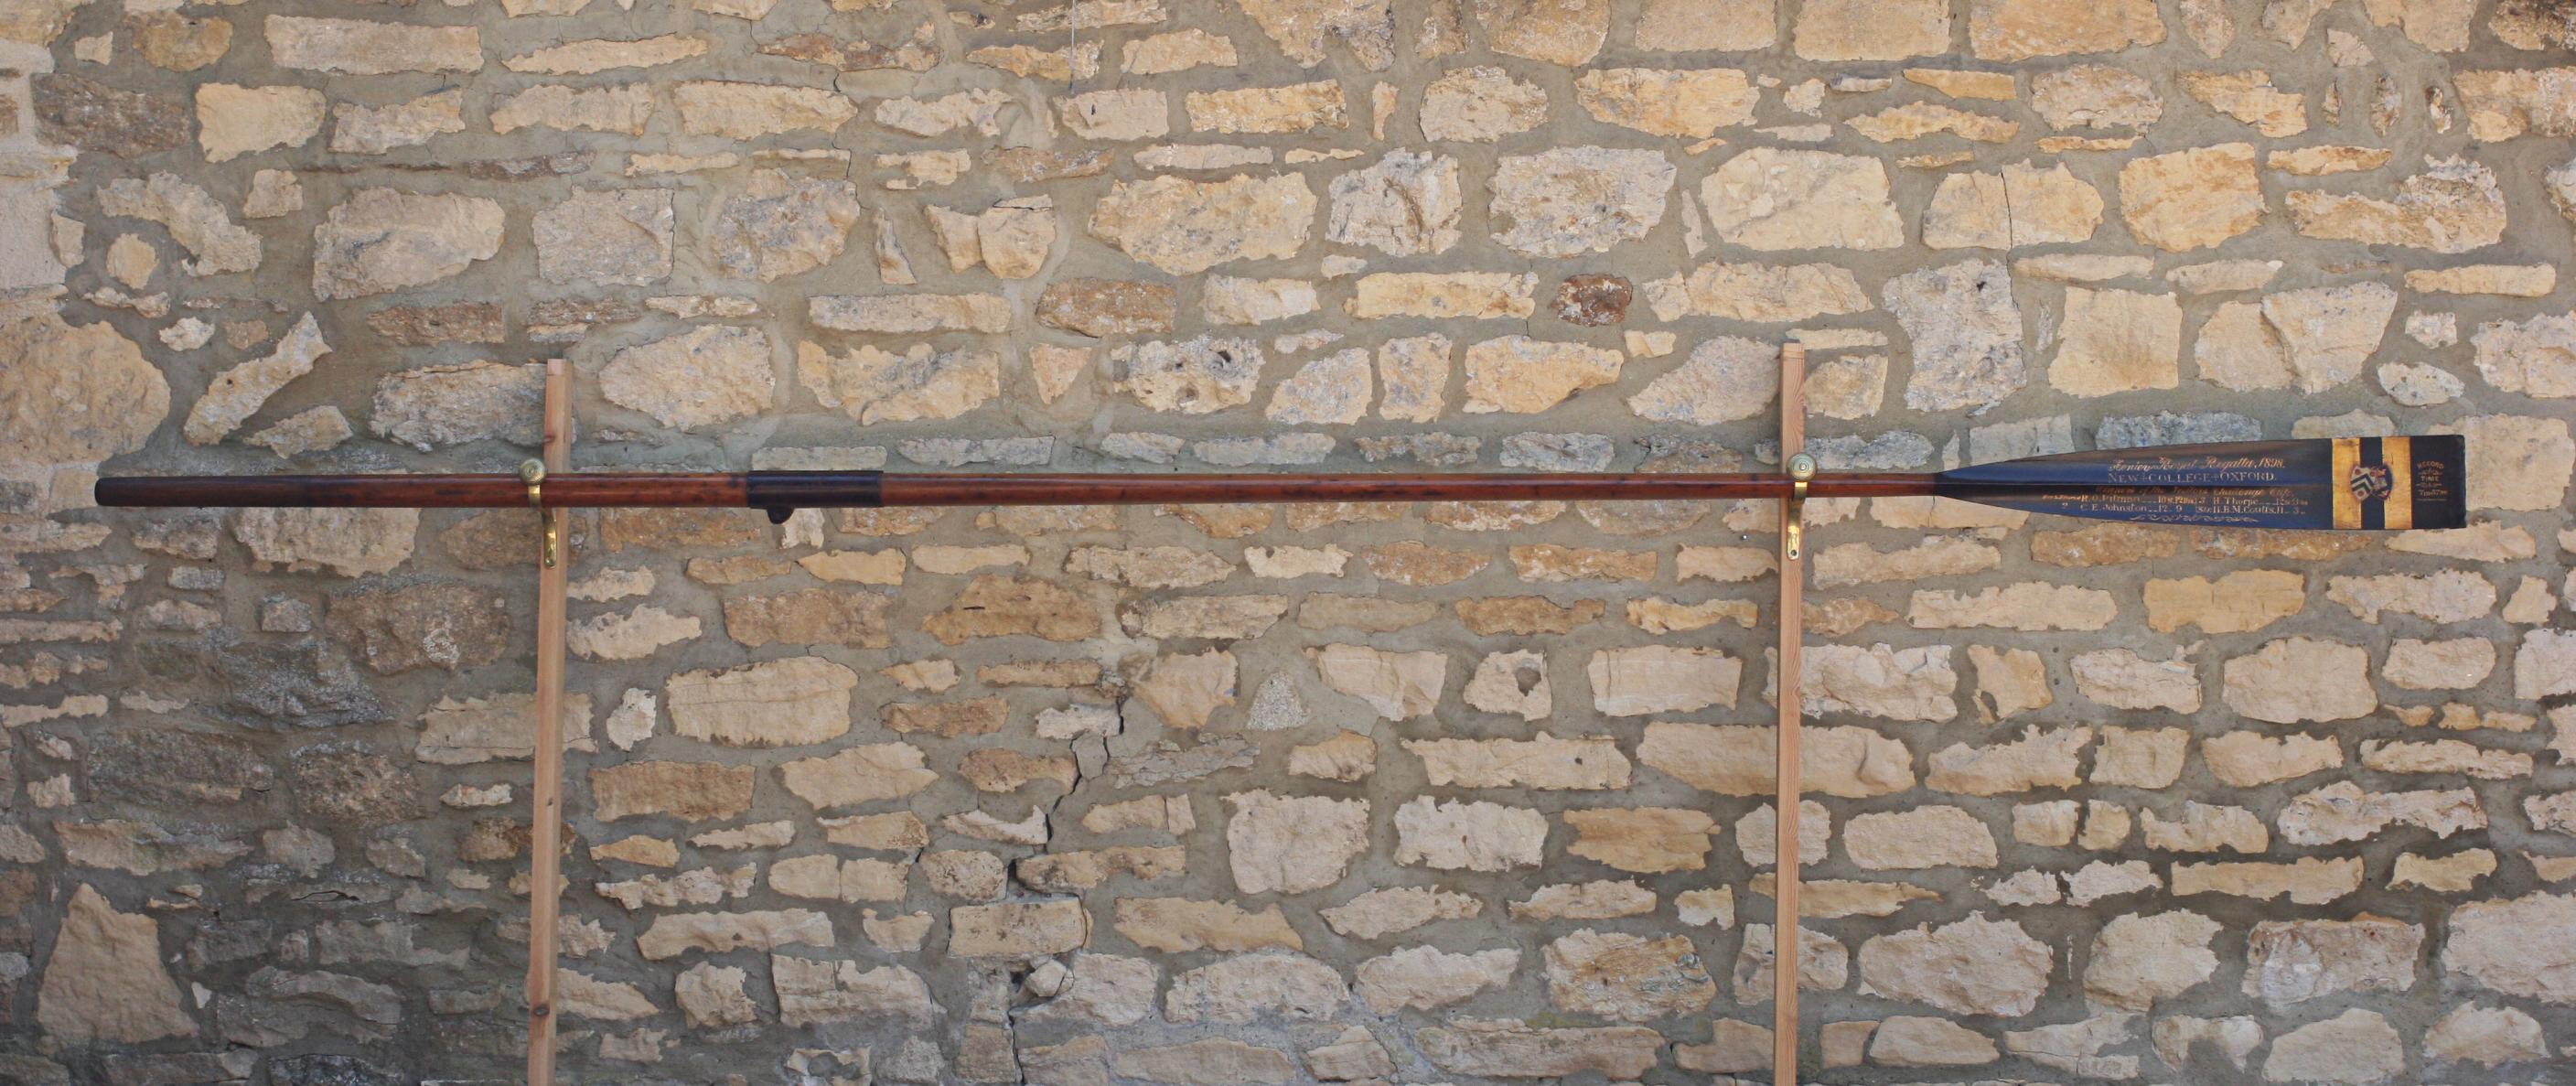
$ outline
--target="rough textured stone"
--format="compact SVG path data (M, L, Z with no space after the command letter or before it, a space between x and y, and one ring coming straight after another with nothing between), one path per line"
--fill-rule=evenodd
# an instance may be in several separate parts
M2132 233L2145 243L2171 253L2214 246L2256 227L2265 213L2266 203L2255 168L2254 149L2248 144L2232 143L2135 159L2120 169L2119 183L2123 215Z
M1226 832L1229 859L1237 890L1247 894L1273 892L1297 893L1328 887L1341 879L1353 859L1367 850L1367 802L1319 797L1281 797L1262 790L1229 796L1227 802L1233 810Z
M490 259L499 251L505 215L497 201L471 196L409 193L387 188L366 188L330 210L325 221L314 229L313 291L322 299L364 297L434 282L459 274L474 262Z
M1418 117L1423 138L1446 141L1491 142L1538 127L1547 118L1547 95L1536 84L1512 78L1502 67L1470 66L1450 70L1426 86Z
M1488 212L1495 242L1527 257L1567 257L1589 252L1606 252L1621 243L1642 237L1662 220L1677 175L1674 166L1658 152L1583 146L1558 149L1538 154L1501 156L1488 186L1492 196Z
M2398 1031L2382 1016L2372 1011L2353 1009L2332 1018L2302 1026L2275 1039L2261 1070L2266 1081L2365 1083L2384 1081L2405 1070L2404 1046Z
M755 415L769 407L772 399L772 343L760 330L725 326L705 326L677 336L620 350L599 373L600 394L614 404L649 414L663 425L677 429L696 429Z
M1782 250L1817 248L1888 249L1904 245L1905 231L1891 200L1885 167L1874 159L1819 151L1755 148L1738 154L1719 166L1701 185L1701 200L1720 239L1757 250Z
M96 888L84 883L72 893L35 999L35 1021L53 1041L75 1044L95 1043L136 1044L162 1038L196 1036L199 1025L183 1010L179 988L161 962L159 927L148 915L118 911Z
M2052 967L2051 950L2011 921L1993 921L1975 916L1938 928L1923 928L1872 938L1863 944L1858 955L1862 993L1929 1005L1956 1014L2018 1015L2029 1012L2044 989Z
M726 198L707 237L720 267L727 275L767 282L814 269L838 257L862 209L851 183L792 177L780 170L755 171L741 191Z
M173 240L195 258L183 266L194 277L253 270L262 262L262 243L258 235L235 223L222 205L201 188L171 173L157 172L146 179L120 178L98 190L99 208L104 214L142 219L162 224ZM320 281L321 254L316 253L317 285ZM498 208L494 209L492 230L497 231Z
M2001 401L2028 384L2020 311L2014 301L2010 277L2001 263L1973 261L1941 268L1913 272L1891 279L1885 288L1884 303L1905 330L1912 347L1912 368L1906 387L1906 405L1917 410L1934 411L1981 407Z
M2465 902L2451 911L2448 935L2440 954L2442 970L2462 980L2499 993L2563 1005L2576 1002L2576 988L2568 983L2569 947L2568 933L2576 927L2576 897L2537 892L2519 898Z
M1312 229L1316 206L1315 194L1301 176L1281 175L1257 178L1246 175L1203 184L1165 175L1143 183L1119 183L1096 204L1088 225L1089 233L1134 258L1173 275L1193 274L1230 261L1292 256L1302 247Z
M2299 232L2313 237L2420 248L2442 253L2464 253L2500 241L2506 224L2504 203L2493 172L2482 164L2455 158L2427 161L2426 171L2406 179L2391 198L2301 190L2289 193L2284 199Z

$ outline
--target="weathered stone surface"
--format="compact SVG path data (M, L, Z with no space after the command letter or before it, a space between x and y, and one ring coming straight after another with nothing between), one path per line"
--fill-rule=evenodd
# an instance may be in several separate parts
M2528 1014L2514 1008L2492 1008L2464 1002L2435 1022L2423 1039L2425 1055L2431 1060L2472 1062L2491 1067L2506 1063L2546 1060L2549 1056L2541 1024Z
M1808 150L1754 148L1740 153L1719 166L1701 185L1701 200L1720 239L1760 251L1819 248L1886 249L1904 245L1905 231L1892 203L1885 168L1875 159Z
M1131 898L1120 898L1115 907L1115 925L1120 934L1148 949L1170 952L1209 949L1227 952L1241 952L1268 948L1305 949L1302 939L1287 923L1276 904L1255 913L1229 903L1178 898Z
M333 130L329 147L336 153L361 154L383 154L393 150L425 144L437 136L464 131L463 109L464 95L460 90L449 90L375 108L347 103L332 106Z
M1528 1026L1520 1019L1454 1018L1444 1026L1421 1029L1416 1035L1427 1059L1442 1070L1463 1075L1554 1078L1593 1072L1621 1079L1633 1077L1654 1066L1665 1038L1654 1030L1642 1027L1546 1028Z
M1400 887L1366 892L1339 906L1317 910L1335 932L1354 938L1373 941L1441 920L1473 918L1481 912L1481 902L1461 894L1418 887Z
M1038 300L1036 315L1040 323L1094 337L1170 332L1175 326L1177 307L1173 288L1165 284L1123 280L1088 279L1061 279L1049 284Z
M1399 808L1393 819L1398 836L1396 863L1417 864L1443 870L1497 871L1538 865L1547 834L1547 821L1538 811L1486 802L1435 802L1428 797L1418 797Z
M199 130L198 141L209 164L277 148L302 146L320 131L326 98L317 89L289 86L248 87L222 83L204 83L196 88L195 107Z
M1428 714L1439 701L1446 684L1447 658L1439 653L1389 653L1359 645L1333 644L1320 649L1314 658L1318 675L1327 687L1365 701L1380 716L1394 721Z
M687 431L756 415L772 403L772 343L766 334L756 329L710 325L679 335L619 350L599 373L600 394L614 404L649 414L664 426ZM667 270L668 249L662 253Z
M191 276L204 276L250 271L261 263L263 246L258 235L232 221L224 206L201 188L171 173L157 172L144 179L122 177L97 190L99 210L108 215L136 218L161 223L176 243L195 258L183 266ZM322 255L316 253L317 277ZM497 208L493 214L497 230Z
M904 742L855 746L829 756L790 761L779 766L780 779L790 793L818 808L846 807L907 796L929 786L938 779L938 774L925 768L922 750Z
M1445 141L1491 142L1538 127L1547 117L1547 95L1538 85L1511 77L1503 68L1490 66L1470 66L1450 70L1426 86L1418 116L1423 138Z
M1952 174L1944 178L1924 216L1923 243L1932 248L2011 248L2028 245L2083 241L2091 237L2101 221L2104 204L2100 192L2061 165L2045 170L2025 164L2006 167L2001 174Z
M1091 234L1134 258L1173 275L1191 274L1237 260L1292 256L1302 247L1312 227L1316 208L1315 193L1299 175L1241 176L1204 184L1166 175L1138 183L1118 183L1095 206L1087 227Z
M1117 1076L1180 1086L1227 1086L1244 1083L1274 1086L1292 1081L1298 1076L1298 1065L1287 1052L1223 1038L1210 1038L1171 1046L1136 1049L1120 1053L1113 1064Z
M2313 237L2428 249L2440 253L2462 253L2493 244L2502 237L2506 222L2504 203L2493 172L2483 165L2464 159L2427 160L2427 170L2404 180L2391 198L2294 190L2284 197L2298 232Z
M137 158L173 150L188 141L186 101L175 96L137 93L78 75L49 72L32 79L34 113L46 140L123 158Z
M839 409L863 423L949 419L970 412L1001 393L1000 359L994 352L977 350L937 352L927 345L915 345L902 356L864 345L847 354L834 354L815 344L798 344L798 380L826 407Z
M1899 1015L1882 1020L1871 1036L1867 1055L1873 1063L1899 1067L1968 1066L1992 1062L2002 1055L1989 1037L1944 1019Z
M412 25L406 23L269 15L263 24L272 62L283 68L323 71L346 75L377 75L401 72L474 72L483 66L479 32L475 27Z
M1735 704L1744 663L1717 650L1648 645L1638 648L1601 650L1592 655L1586 669L1596 710L1612 716L1633 716L1672 712L1691 712L1717 705Z
M2143 242L2171 253L2213 246L2256 227L2267 208L2255 167L2254 149L2248 144L2231 143L2135 159L2122 167L2119 177L2122 211L2131 232Z
M1394 58L1395 22L1393 13L1385 8L1344 0L1253 0L1242 5L1245 11L1288 58L1303 67L1313 68L1328 56L1325 46L1333 39L1350 50L1369 71L1385 71ZM1225 64L1233 64L1230 50Z
M577 88L561 84L541 84L499 100L488 114L495 133L506 135L523 129L542 128L569 131L596 131L640 137L648 127L656 109L656 97L650 84L635 83L597 87Z
M1368 849L1368 802L1312 796L1284 797L1261 790L1226 797L1232 811L1226 829L1229 863L1238 890L1249 895L1270 892L1298 893L1327 887L1342 879L1352 861Z
M1369 1009L1380 1014L1392 1014L1403 1009L1431 1010L1467 1001L1483 990L1505 986L1518 968L1520 957L1518 950L1498 949L1455 955L1427 946L1415 946L1361 962L1356 968L1354 991Z
M1969 43L1976 55L1985 60L2012 61L2052 55L2110 52L2164 41L2166 33L2161 16L2152 0L2120 0L2096 5L2072 7L2043 0L1979 0L1970 8Z
M58 463L92 465L109 457L135 451L169 412L171 388L159 371L144 360L139 349L104 322L72 327L49 313L13 321L0 328L0 418L10 421L0 432L0 455L20 471Z
M1674 166L1658 152L1583 146L1500 158L1488 187L1492 195L1488 211L1495 241L1516 252L1533 257L1567 257L1589 252L1601 252L1641 237L1661 221L1677 176Z
M1681 366L1655 379L1626 401L1636 415L1650 421L1709 425L1749 418L1766 410L1778 394L1777 350L1769 344L1733 337L1719 337L1700 343Z
M2248 932L2248 966L2241 990L2276 1007L2350 991L2387 990L2402 991L2411 988L2425 934L2424 927L2367 915L2351 921L2312 920L2259 922Z
M818 657L797 657L722 671L690 671L673 676L664 694L675 734L737 746L780 746L822 742L848 732L851 721L849 694L859 682L855 671Z
M1685 935L1651 940L1639 936L1582 929L1548 943L1543 953L1551 1002L1562 1010L1635 1023L1704 1010L1716 994L1716 986L1700 963L1696 948Z
M390 373L380 381L371 406L369 426L373 433L426 451L436 447L493 438L519 445L534 446L541 441L543 366L476 362L453 366L430 366Z
M744 140L803 129L832 132L858 114L858 106L849 97L834 90L747 82L705 81L678 82L670 90L684 133Z
M1196 415L1209 413L1250 402L1266 358L1260 346L1252 340L1202 336L1185 342L1156 341L1121 349L1111 355L1113 375L1119 388L1153 410Z
M67 1044L136 1044L169 1037L195 1036L199 1027L182 1006L179 988L162 963L158 924L145 914L120 912L95 887L83 883L71 895L35 1000L35 1020L50 1039Z
M1291 952L1269 951L1225 959L1209 965L1176 974L1164 997L1164 1018L1179 1023L1206 1021L1241 1024L1269 1018L1320 1019L1334 1016L1351 995L1338 970L1315 959Z
M852 183L792 177L780 170L756 170L741 190L725 199L706 237L720 268L730 276L767 282L817 268L839 256L862 210Z
M2444 972L2469 983L2503 994L2531 998L2558 1005L2576 1003L2576 988L2568 981L2572 944L2568 935L2576 929L2576 896L2536 892L2517 898L2466 902L2452 910L2440 960Z
M1637 755L1639 762L1694 786L1723 795L1768 795L1774 790L1776 751L1772 729L1760 727L1727 727L1668 722L1649 723ZM1910 754L1901 742L1864 727L1805 728L1800 753L1801 778L1806 788L1828 795L1859 798L1902 792L1915 784Z
M1890 4L1863 0L1816 0L1796 5L1792 32L1795 53L1803 59L1821 61L1883 61L1945 53L1951 48L1952 24L1950 5L1932 0L1899 0ZM1728 48L1755 48L1754 43L1729 41ZM1704 22L1707 12L1694 13Z
M1422 760L1424 772L1433 785L1478 788L1527 787L1539 789L1591 789L1624 787L1629 781L1629 762L1619 751L1615 741L1607 737L1558 738L1542 733L1530 740L1481 740L1459 739L1407 740L1403 746Z
M730 817L749 809L754 788L752 767L728 767L709 763L641 761L591 770L589 778L594 816L605 822L642 815L665 814L686 820Z
M1751 122L1758 94L1742 71L1718 68L1687 70L1636 68L1598 68L1587 71L1576 83L1577 102L1598 121L1657 135L1706 138L1720 128Z
M511 619L501 598L464 584L432 582L397 588L359 589L331 598L327 623L334 636L351 645L361 661L380 674L393 674L421 667L440 667L452 672L495 662L508 639Z
M1863 943L1858 956L1862 993L1925 1004L1956 1014L2018 1015L2029 1011L2044 990L2052 968L2052 954L2047 945L2029 936L2017 922L1988 920L1979 914L1939 928L1923 927L1873 938Z
M2398 1031L2376 1012L2356 1009L2288 1032L2275 1039L2262 1068L2265 1081L2360 1083L2380 1082L2405 1071L2405 1048Z
M2377 699L2368 679L2368 654L2358 647L2300 637L2268 641L2258 651L2229 660L2222 669L2224 703L2235 712L2254 719L2275 723L2343 720L2367 715L2377 707Z
M500 249L504 215L498 202L474 196L408 193L388 188L365 188L332 209L314 231L313 290L322 300L370 296L434 282L463 272L476 261L491 259Z
M1996 843L1983 822L1963 809L1953 806L1929 805L1902 812L1871 813L1854 817L1844 825L1845 848L1856 866L1869 870L1914 869L1945 866L1992 867L1997 863Z
M2208 946L2221 929L2217 923L2201 915L2181 910L2151 915L2129 914L2106 922L2092 940L2083 977L2085 997L2097 1005L2138 1012L2150 1010L2156 1001L2175 997L2211 979L2218 967L2218 957Z
M1327 188L1331 201L1325 237L1338 244L1370 246L1394 256L1444 253L1462 237L1457 227L1463 210L1457 159L1400 150L1389 154L1372 166L1336 176Z
M2013 298L2010 276L1999 262L1975 261L1916 272L1890 279L1883 300L1910 338L1913 361L1906 392L1907 406L1919 410L1936 411L1981 407L2000 401L2027 385L2028 373L2024 355L2021 313Z
M1091 921L1080 900L1067 898L988 905L959 906L950 910L950 953L968 957L1014 957L1063 953L1082 947L1090 937Z
M2052 387L2077 397L2096 397L2131 391L2174 388L2178 385L2182 311L2174 295L2068 287L2064 315L2058 330L2061 346L2048 372Z
M1504 412L1534 414L1555 407L1580 390L1614 383L1625 358L1620 353L1571 343L1544 341L1516 335L1474 343L1465 350L1466 401L1462 409L1470 413Z
M540 276L551 282L643 285L664 278L671 273L674 227L672 197L667 190L632 189L624 190L581 190L535 215L533 226Z

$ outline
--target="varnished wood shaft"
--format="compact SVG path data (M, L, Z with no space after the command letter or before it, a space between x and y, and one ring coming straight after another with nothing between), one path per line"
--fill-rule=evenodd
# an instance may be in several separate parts
M1578 473L1138 474L789 472L711 473L565 472L550 475L541 493L545 507L729 507L784 508L1313 502L1712 500L1785 498L1791 485L1786 475L1773 473ZM95 490L100 505L164 507L310 507L503 508L526 506L526 487L517 476L500 474L137 477L101 479ZM1811 497L1923 496L1935 492L1930 474L1837 473L1816 476Z

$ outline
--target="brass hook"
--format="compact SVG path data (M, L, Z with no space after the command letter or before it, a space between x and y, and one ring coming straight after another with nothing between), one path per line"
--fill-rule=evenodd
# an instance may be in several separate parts
M559 512L543 506L541 495L546 469L542 460L531 458L521 463L519 474L526 486L529 506L540 513L543 530L542 561L546 568L556 567L560 532Z
M1815 473L1816 464L1811 455L1799 453L1789 457L1788 466L1792 482L1792 491L1783 511L1783 530L1785 534L1785 557L1790 560L1801 559L1803 547L1803 506L1808 494L1810 480Z

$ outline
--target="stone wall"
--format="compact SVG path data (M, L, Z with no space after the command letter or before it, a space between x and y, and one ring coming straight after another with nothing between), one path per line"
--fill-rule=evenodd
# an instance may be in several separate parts
M2565 609L2576 317L2557 278L2576 214L2576 8L2551 0L1112 0L525 0L371 3L8 0L0 6L0 724L0 1082L360 1084L513 1080L521 1047L534 534L524 511L121 513L88 508L97 472L510 471L536 440L541 359L577 373L580 466L952 469L1725 470L1772 464L1778 343L1810 345L1814 443L1829 467L1915 470L2050 451L2227 438L2439 432L2469 435L2473 528L2372 538L2089 525L1923 501L1818 502L1808 620L1807 1063L1823 1081L2534 1082L2576 1054L2576 624ZM1463 1083L1520 1076L1700 1083L1769 1064L1772 509L1680 502L807 513L621 511L574 519L566 1079L602 1083Z

